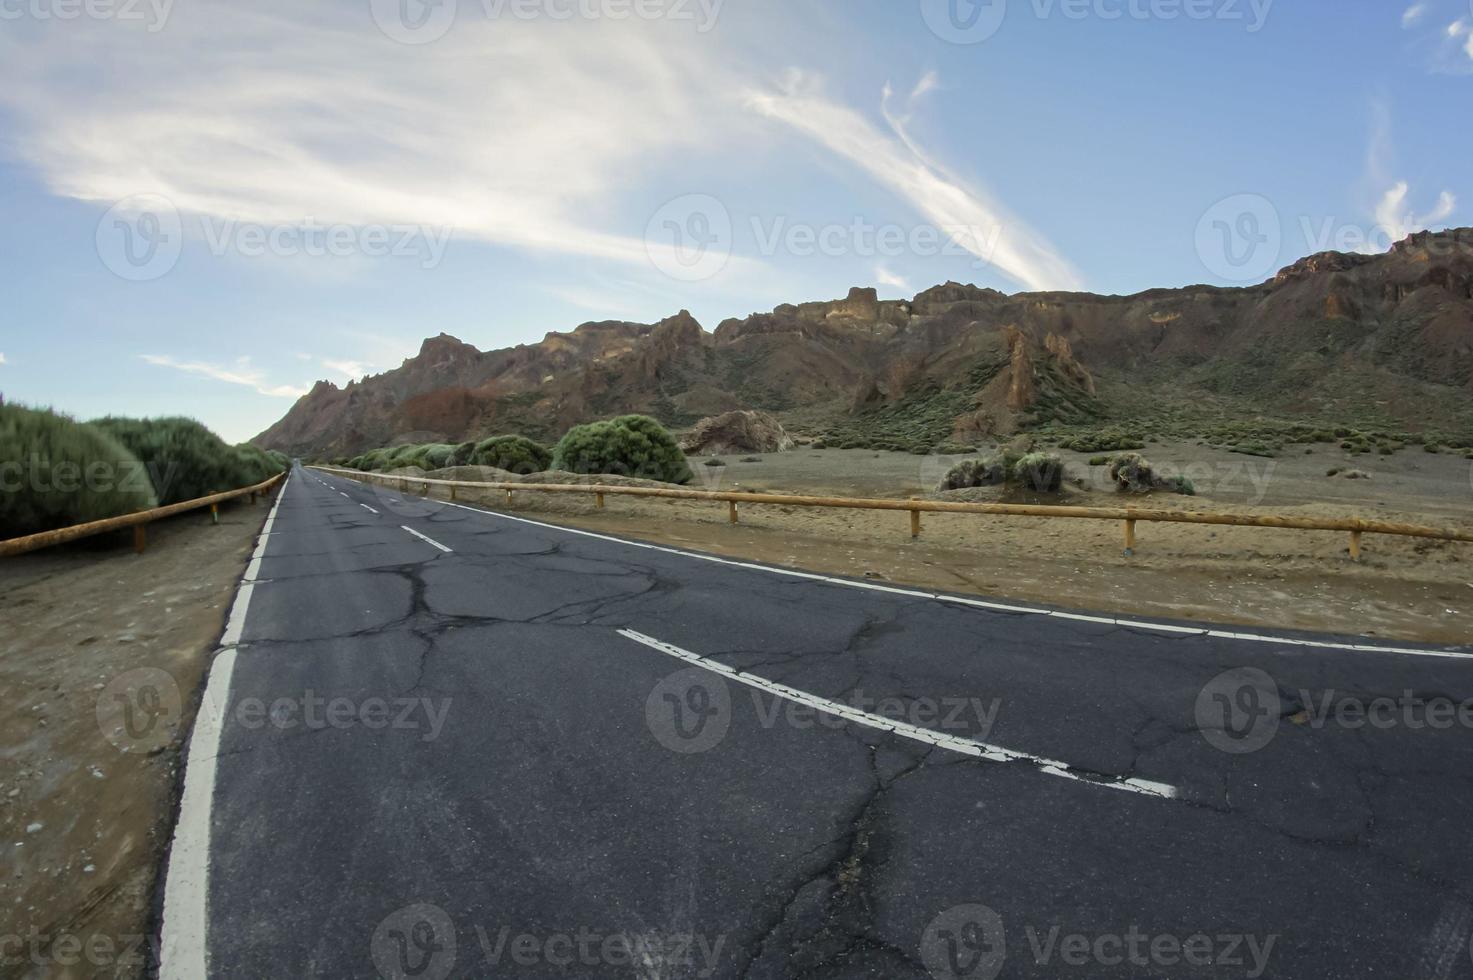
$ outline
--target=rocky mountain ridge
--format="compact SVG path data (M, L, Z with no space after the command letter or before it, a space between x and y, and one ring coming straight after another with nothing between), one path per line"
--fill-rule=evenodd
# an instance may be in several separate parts
M1119 296L1059 292L1011 294L948 281L905 300L878 300L875 289L856 287L842 300L793 304L721 322L710 334L685 310L655 324L599 321L511 348L484 352L442 332L396 369L340 387L321 381L256 443L302 455L346 454L400 441L458 441L507 431L549 439L575 423L627 411L645 412L678 426L738 408L776 411L792 427L819 429L905 404L956 415L928 423L930 432L949 428L960 439L1054 420L1069 422L1108 421L1113 405L1100 389L1160 383L1284 414L1322 416L1355 392L1391 392L1386 402L1410 427L1436 422L1415 404L1398 405L1397 391L1415 392L1428 406L1473 395L1473 228L1412 235L1382 255L1323 253L1302 258L1262 284L1239 288L1198 285Z

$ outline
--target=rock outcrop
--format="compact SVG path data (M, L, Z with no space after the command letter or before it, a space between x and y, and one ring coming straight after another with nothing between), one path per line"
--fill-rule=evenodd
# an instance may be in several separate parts
M682 450L689 454L773 453L791 450L795 443L775 416L765 412L748 410L739 410L701 420L681 443Z

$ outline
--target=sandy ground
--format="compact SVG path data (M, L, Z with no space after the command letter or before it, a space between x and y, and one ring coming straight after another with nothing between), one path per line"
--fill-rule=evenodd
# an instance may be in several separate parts
M920 540L911 541L907 513L743 505L738 526L728 525L725 505L610 496L602 512L588 498L518 492L510 511L585 527L799 568L1078 609L1458 644L1473 642L1473 545L1374 535L1365 538L1362 562L1349 561L1348 534L1169 524L1140 524L1135 555L1125 556L1120 523L927 514ZM1071 477L1085 481L1070 487L1065 502L1089 507L1121 505L1266 514L1362 517L1473 530L1473 465L1464 459L1409 450L1390 456L1355 457L1322 446L1265 459L1181 444L1150 446L1144 453L1162 469L1172 465L1195 480L1200 495L1120 496L1109 484L1103 467L1088 467L1086 455L1066 453ZM692 458L698 488L888 497L924 496L950 465L947 459L868 450L799 450L747 462L730 455L719 469ZM1371 474L1367 481L1325 476L1333 467L1353 467ZM506 508L504 494L481 497L487 507Z
M149 548L139 557L125 544L97 541L0 561L0 684L7 701L0 730L0 976L95 977L138 976L147 963L158 865L166 849L175 806L181 743L192 718L198 685L269 507L259 503L222 506L218 528L207 514L188 514L149 526Z

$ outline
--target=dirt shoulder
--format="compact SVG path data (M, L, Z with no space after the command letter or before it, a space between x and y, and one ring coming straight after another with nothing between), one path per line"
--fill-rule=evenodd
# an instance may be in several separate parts
M1140 524L1135 555L1126 556L1119 523L926 514L920 540L910 540L907 513L754 505L742 506L739 525L729 525L725 504L609 497L603 511L585 497L518 492L510 511L578 526L796 568L1085 610L1456 644L1473 642L1473 545L1374 535L1366 536L1362 562L1349 561L1347 534L1173 524ZM1162 493L1123 499L1085 458L1068 453L1070 473L1085 483L1069 486L1068 504L1117 507L1122 501L1150 508L1375 519L1473 529L1473 486L1468 461L1409 451L1392 456L1348 458L1336 449L1265 460L1183 444L1151 447L1150 455L1192 475L1202 493L1195 498ZM697 488L898 497L924 494L944 472L944 459L893 453L799 449L792 453L723 458L725 467L707 467L693 458ZM460 491L460 499L503 510L504 494ZM1367 472L1370 479L1348 481L1325 473L1350 464Z
M0 685L8 696L0 736L0 908L4 908L0 976L137 976L146 964L156 874L172 827L183 738L189 730L196 693L269 507L265 502L222 506L219 526L212 525L208 513L183 515L149 526L149 548L139 556L123 543L95 542L0 561Z

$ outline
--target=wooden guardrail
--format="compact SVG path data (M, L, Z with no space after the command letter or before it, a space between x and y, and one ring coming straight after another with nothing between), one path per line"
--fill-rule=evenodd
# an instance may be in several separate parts
M655 488L586 484L539 484L531 483L450 481L323 467L314 468L356 479L380 479L397 484L407 493L411 484L424 486L427 497L431 486L449 486L452 501L458 488L505 491L508 505L516 492L538 492L594 494L596 507L603 508L606 495L618 495L727 502L729 522L738 523L738 503L791 506L909 511L912 538L920 537L922 513L961 513L987 515L1119 521L1122 525L1126 554L1134 553L1137 522L1159 522L1342 532L1350 534L1349 551L1353 560L1360 560L1363 534L1381 534L1473 543L1473 532L1358 518L1321 518L1145 509L1130 507L1092 507L939 501L921 499L853 498L727 491L709 491L680 488Z
M283 473L257 485L219 493L158 508L0 541L0 557L9 557L101 534L133 527L135 552L142 553L146 546L146 524L178 514L209 507L213 518L218 522L218 504L248 496L253 505L257 496L268 493L285 478L287 474Z

